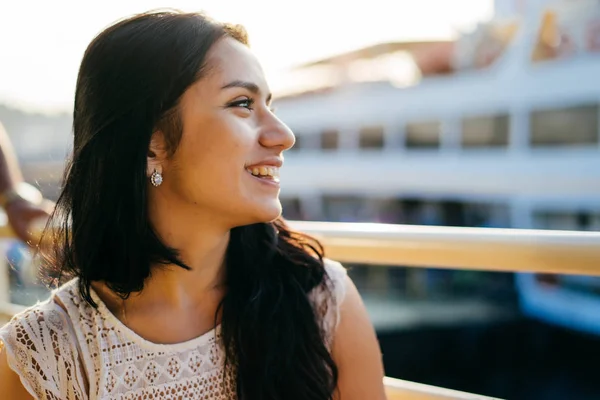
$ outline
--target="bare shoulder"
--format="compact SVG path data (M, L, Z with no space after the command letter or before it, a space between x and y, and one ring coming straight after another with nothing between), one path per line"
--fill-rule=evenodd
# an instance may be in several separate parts
M326 341L338 368L339 375L338 386L338 395L344 400L362 400L367 399L378 400L385 399L383 380L383 366L380 348L374 329L360 295L352 279L348 276L346 268L338 262L328 259L324 259L324 265L327 276L322 285L315 290L311 296L323 321Z
M374 328L370 320L366 309L359 293L350 277L346 275L344 279L345 296L340 305L340 320L333 339L332 355L338 367L339 372L338 393L342 399L347 400L371 399L376 400L385 399L383 380L384 373L381 352Z

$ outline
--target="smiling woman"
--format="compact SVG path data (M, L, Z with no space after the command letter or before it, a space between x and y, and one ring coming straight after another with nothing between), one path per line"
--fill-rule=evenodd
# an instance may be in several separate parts
M74 110L74 151L65 173L64 187L49 225L58 228L45 232L57 245L48 255L49 276L62 276L62 284L48 300L18 315L0 330L0 340L4 347L0 360L0 387L10 399L110 399L117 398L291 400L384 399L381 358L375 335L357 291L341 264L325 259L320 243L302 233L290 231L280 216L279 170L283 165L283 153L294 145L293 133L272 113L270 91L261 68L249 47L244 28L218 23L201 14L159 10L122 20L99 34L87 48L79 71Z

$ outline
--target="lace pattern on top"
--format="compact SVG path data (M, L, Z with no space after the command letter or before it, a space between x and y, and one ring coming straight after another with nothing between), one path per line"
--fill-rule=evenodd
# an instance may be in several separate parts
M187 342L170 345L156 344L143 339L120 322L92 290L91 296L98 305L98 309L94 309L82 299L77 290L77 280L72 280L53 293L64 306L66 311L52 299L35 306L14 317L9 324L0 329L0 340L5 344L10 367L19 375L24 386L34 398L42 400L55 400L120 399L124 400L177 399L229 400L235 398L235 376L231 370L224 371L224 354L220 344L220 327ZM330 345L339 320L339 306L345 294L345 269L338 263L326 260L326 268L329 278L308 295L321 322L327 344Z
M82 383L85 382L81 364L78 359L78 352L74 338L74 334L69 318L61 308L52 301L47 301L21 313L0 330L0 339L6 352L9 366L18 374L25 389L36 399L51 400L80 400L87 399Z

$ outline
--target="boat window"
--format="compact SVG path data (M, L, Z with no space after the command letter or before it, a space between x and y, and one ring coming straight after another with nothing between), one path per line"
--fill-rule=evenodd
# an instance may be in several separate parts
M532 146L563 146L594 145L598 143L598 105L584 105L569 108L538 110L532 112L530 120L530 142Z
M539 229L566 230L589 231L600 231L600 211L595 212L584 210L539 210L534 213L534 228Z
M337 130L329 129L321 132L320 139L320 145L321 149L328 150L333 150L339 148L339 133Z
M384 128L381 126L362 127L359 132L359 145L361 149L382 149L384 146Z
M492 116L484 116L468 117L463 119L462 124L461 142L463 147L470 148L505 147L508 145L509 137L509 119L508 115L494 115Z
M407 123L406 127L406 148L438 148L440 144L441 123L437 121L426 121L422 122Z

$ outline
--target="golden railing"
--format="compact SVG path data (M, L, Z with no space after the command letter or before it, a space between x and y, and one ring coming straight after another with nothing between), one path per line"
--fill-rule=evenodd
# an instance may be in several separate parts
M293 222L292 227L318 238L325 245L327 257L343 262L360 263L375 265L393 265L496 271L596 275L600 275L600 232L582 232L568 231L424 226L353 223Z
M478 228L414 226L356 223L295 222L290 223L293 228L313 235L324 244L327 257L343 262L377 265L401 265L405 266L468 269L521 272L600 275L600 232L580 232ZM385 378L386 392L389 400L461 400L492 399L487 397L390 378ZM5 303L0 302L0 317L12 315L21 310L21 306ZM0 274L0 293L8 288L6 281L7 273ZM0 237L9 237L13 234L5 228L0 228Z
M494 398L453 390L397 379L385 377L384 380L386 391L387 400L494 400Z

